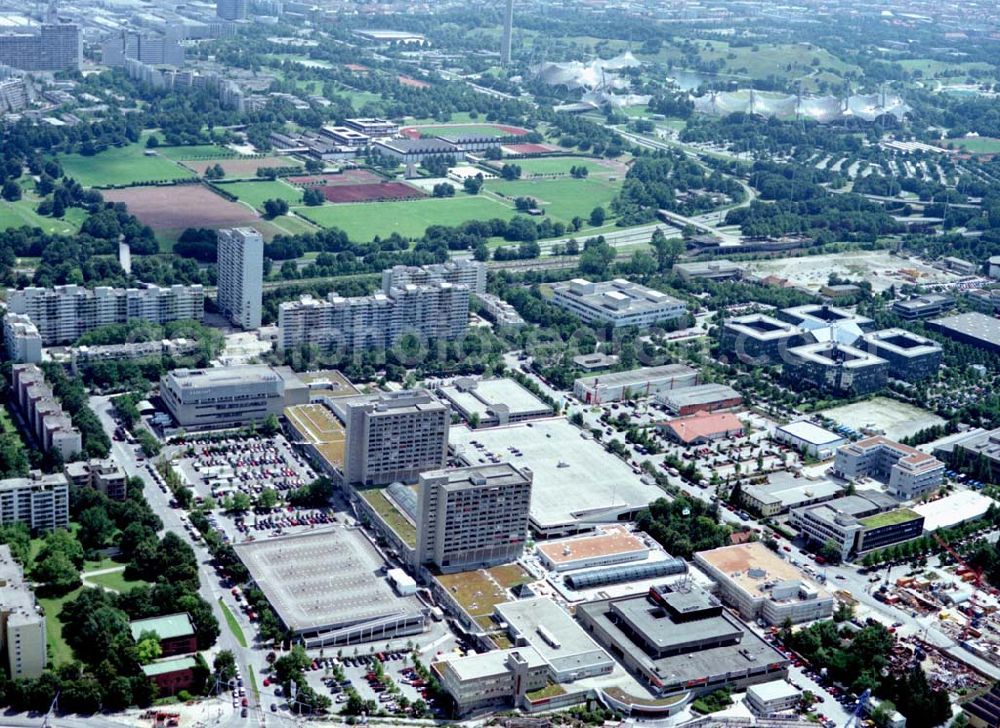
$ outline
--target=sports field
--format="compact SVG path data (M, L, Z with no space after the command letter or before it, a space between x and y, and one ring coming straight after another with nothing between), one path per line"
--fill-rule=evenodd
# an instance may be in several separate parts
M411 201L325 205L321 207L296 207L295 212L324 228L336 227L347 233L352 241L367 242L377 235L384 237L396 232L403 236L412 238L422 236L428 226L434 225L455 226L467 220L501 218L508 219L514 215L513 209L495 198L479 195L440 199L433 198Z
M87 215L82 209L74 207L66 208L63 218L55 218L42 216L36 213L36 203L28 199L23 199L15 202L0 201L0 229L18 228L24 226L37 227L51 234L74 234L79 231L80 226Z
M279 180L272 181L264 180L260 181L234 182L218 182L214 185L219 189L239 197L239 201L244 202L259 210L263 210L264 202L269 199L281 199L286 201L291 205L300 205L302 201L303 190Z
M150 182L164 182L188 179L194 176L192 172L176 164L160 154L153 156L146 156L146 150L143 144L133 144L122 147L113 147L92 156L86 156L78 154L60 155L58 159L66 175L75 179L85 187L121 187Z
M233 150L214 144L204 144L202 145L178 146L160 146L154 150L166 158L176 161L229 158L238 156Z
M1000 154L1000 139L988 137L966 137L958 139L948 140L958 148L963 147L973 154Z
M471 123L473 124L435 124L407 127L401 130L402 134L415 138L423 136L480 136L501 137L522 136L528 133L528 129L504 125Z
M607 175L618 171L615 163L606 163L601 160L583 157L550 157L548 158L532 158L518 160L511 162L521 167L523 177L529 177L533 175L553 175L558 174L569 175L571 166L584 166L590 175Z
M587 218L595 207L602 206L607 210L620 185L605 180L592 178L580 179L547 179L543 179L511 181L491 180L486 183L486 189L506 196L512 200L518 197L531 197L537 200L540 206L552 217L568 222L575 216Z

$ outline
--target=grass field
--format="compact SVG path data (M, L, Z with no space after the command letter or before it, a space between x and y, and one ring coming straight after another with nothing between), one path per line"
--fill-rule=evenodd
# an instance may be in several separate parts
M63 596L56 598L40 598L36 601L44 608L46 624L46 634L50 655L53 663L56 667L73 661L73 651L63 638L62 633L62 624L57 617L64 604L76 598L85 587L81 587Z
M575 215L587 219L594 207L603 206L607 210L618 189L618 185L604 180L589 178L585 179L554 179L521 180L510 182L499 180L487 181L486 189L513 198L525 196L535 198L550 216L568 223Z
M522 176L560 174L569 175L571 166L584 166L590 175L609 174L612 170L607 166L601 164L599 160L583 157L551 157L549 158L530 158L517 160L513 162L522 168Z
M141 144L132 144L124 147L112 147L93 156L74 154L60 156L59 160L67 176L74 178L85 187L129 186L144 182L156 182L188 179L194 176L192 172L181 167L163 156L145 157L145 147Z
M957 148L963 147L973 154L1000 154L1000 139L988 137L967 137L959 139L949 140Z
M82 209L74 207L67 208L63 218L44 217L36 213L37 201L24 198L16 202L0 201L0 229L18 228L24 226L37 227L51 234L76 234L87 214Z
M892 61L909 71L919 71L923 78L933 78L944 76L951 80L956 81L960 79L955 72L967 74L977 72L984 72L989 73L995 70L990 64L978 62L971 62L961 63L925 58L923 59L901 59Z
M209 159L217 159L237 156L235 152L228 148L213 144L205 144L201 145L181 146L163 146L156 148L156 152L169 159L175 161L183 161Z
M108 573L95 575L86 577L87 581L120 593L129 591L135 587L148 584L142 580L131 580L124 577L124 567L122 570Z
M222 183L215 183L218 188L238 197L241 202L245 202L259 210L263 210L264 202L269 199L283 199L291 205L300 205L302 201L303 190L278 180L274 181L264 181Z
M485 196L459 196L449 199L429 199L395 202L367 203L326 205L319 207L295 207L294 211L321 227L327 228L336 227L347 233L351 240L362 242L370 241L377 235L384 237L396 232L405 237L421 237L428 227L435 224L453 226L472 219L511 218L514 213L513 209L496 199Z

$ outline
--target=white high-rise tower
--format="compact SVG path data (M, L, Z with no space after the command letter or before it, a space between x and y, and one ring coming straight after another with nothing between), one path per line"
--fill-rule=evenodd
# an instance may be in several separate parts
M263 265L263 240L259 232L252 228L236 228L218 230L218 273L217 304L220 311L234 324L249 330L259 328L261 324L262 312Z
M501 58L501 64L504 66L509 66L511 62L512 36L513 20L513 0L506 0L506 4L504 18L504 23L502 39Z

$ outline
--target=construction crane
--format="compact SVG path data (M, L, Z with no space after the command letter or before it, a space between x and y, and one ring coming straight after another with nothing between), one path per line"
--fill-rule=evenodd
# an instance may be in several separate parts
M970 599L970 604L972 611L965 623L961 635L961 641L965 641L967 637L973 621L980 610L977 601L977 595L981 587L982 577L982 569L976 569L969 565L959 553L954 549L935 531L934 538L958 564L973 574L974 577L971 583L973 589Z
M871 693L870 689L866 689L858 698L854 710L848 719L843 728L856 728L861 722L864 711L867 706Z

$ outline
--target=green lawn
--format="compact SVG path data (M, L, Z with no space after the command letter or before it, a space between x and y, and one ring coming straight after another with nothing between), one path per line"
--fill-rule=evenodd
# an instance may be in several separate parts
M143 580L130 580L125 578L124 573L124 568L120 571L86 577L87 581L118 592L127 592L135 587L148 584Z
M517 160L512 162L521 167L523 176L528 178L532 175L547 175L558 174L569 175L571 166L582 166L586 168L589 174L608 174L612 171L595 159L583 157L552 157L550 158L530 158Z
M24 198L16 202L0 201L0 229L18 228L24 226L37 227L51 234L76 234L87 214L82 209L74 207L67 208L63 218L44 217L36 213L37 201L30 199Z
M511 182L499 180L491 180L486 183L487 190L505 195L511 198L522 197L532 197L546 210L547 214L568 223L575 215L587 219L594 207L603 206L606 210L617 192L619 185L600 179L555 179L520 180Z
M145 145L138 143L122 147L112 147L93 156L84 156L79 154L61 155L59 160L67 176L74 178L85 187L129 186L144 182L162 182L193 178L195 174L160 155L149 157L145 156Z
M63 638L62 633L62 624L57 617L65 603L76 598L84 587L81 587L59 598L41 598L37 599L38 604L43 607L45 613L47 641L51 658L56 667L73 661L73 651Z
M876 528L904 523L914 520L920 517L915 511L905 508L900 508L860 519L860 523L869 528Z
M361 492L362 497L370 504L375 511L406 544L412 547L416 546L417 538L416 529L395 506L392 502L387 499L382 489L372 488Z
M1000 153L1000 139L988 137L966 137L964 138L949 140L956 148L965 147L969 152L977 154L996 154Z
M324 228L339 227L354 241L370 241L376 235L384 237L396 232L405 237L421 237L428 226L438 224L450 227L472 219L511 218L514 213L511 207L494 198L483 196L470 196L460 193L456 198L442 199L431 198L409 201L365 203L329 204L319 207L295 207L295 212Z
M510 135L507 132L491 124L473 123L471 124L462 124L453 126L437 124L425 125L420 125L417 127L422 135L430 136L445 135L443 136L466 135L498 137L505 137Z
M233 182L229 183L221 182L215 183L218 188L230 194L237 196L239 200L248 204L259 210L263 210L264 202L269 199L283 199L291 205L301 205L303 190L280 180L263 180L261 181Z
M210 159L211 160L236 157L236 153L232 150L225 147L213 144L205 144L201 145L179 146L162 146L155 149L160 155L174 161L190 161Z
M470 116L469 112L455 112L450 114L449 123L469 123L474 124L481 123L481 116L475 119ZM433 118L425 118L405 117L402 126L415 126L440 125L442 122Z
M225 603L220 597L219 604L224 614L227 623L234 635L238 643L241 647L246 648L248 643L241 627L236 617Z

